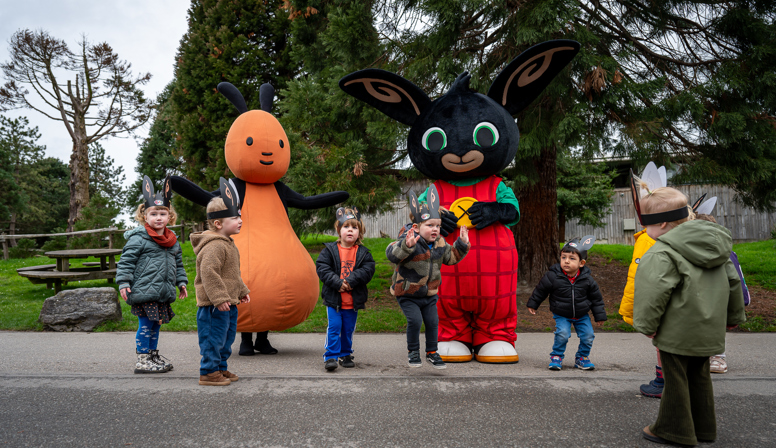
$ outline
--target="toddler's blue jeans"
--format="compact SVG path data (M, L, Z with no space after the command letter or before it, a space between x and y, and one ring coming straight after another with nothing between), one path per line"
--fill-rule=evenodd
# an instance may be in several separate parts
M227 370L227 363L232 351L232 345L236 336L236 327L238 312L236 305L232 305L229 311L219 311L216 307L211 305L197 308L197 327L201 358L200 376L215 372Z
M324 361L353 354L352 346L353 336L358 315L356 310L352 309L342 309L338 312L336 308L331 307L327 307L328 322L326 343L324 356Z
M551 356L559 356L563 357L566 349L566 346L571 334L571 326L573 325L577 335L580 340L578 349L575 358L589 356L595 335L589 314L580 318L572 319L553 314L556 324L554 343Z
M158 345L158 340L160 325L159 321L152 321L144 316L138 316L139 323L136 335L136 349L137 353L146 354L152 350L156 350Z

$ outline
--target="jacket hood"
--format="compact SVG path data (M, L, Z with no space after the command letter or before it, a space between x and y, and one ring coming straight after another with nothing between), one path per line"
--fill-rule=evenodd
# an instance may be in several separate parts
M138 225L138 226L125 232L124 231L124 236L125 240L129 240L131 236L138 235L144 237L150 238L144 225Z
M729 259L732 248L732 239L731 232L723 226L702 220L693 220L680 225L657 239L669 246L692 264L702 268L713 268L723 264Z
M194 253L197 255L201 251L204 246L213 241L220 240L230 243L234 241L229 237L223 236L215 232L209 231L205 231L201 232L194 233L190 236Z

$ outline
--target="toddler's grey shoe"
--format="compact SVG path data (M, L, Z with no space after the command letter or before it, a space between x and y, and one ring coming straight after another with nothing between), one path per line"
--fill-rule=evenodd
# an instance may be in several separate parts
M418 350L414 350L416 351L409 351L408 356L408 363L409 367L421 367L422 365L422 361Z
M349 355L346 355L346 356L339 358L339 363L342 367L347 368L351 368L355 367L355 363L353 361L353 356Z
M324 368L328 371L333 371L337 369L338 365L337 359L333 358L329 359L324 362Z
M436 352L426 353L426 360L436 369L446 369L446 365L439 354Z

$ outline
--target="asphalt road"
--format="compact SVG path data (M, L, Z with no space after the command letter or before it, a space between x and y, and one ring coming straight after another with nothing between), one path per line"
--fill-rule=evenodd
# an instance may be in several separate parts
M585 372L568 367L559 373L546 370L552 334L519 334L517 345L522 361L515 365L449 364L447 370L434 370L427 363L420 369L407 368L403 335L356 335L356 368L327 373L322 369L323 334L271 334L271 341L282 353L273 356L233 357L229 369L242 377L229 387L198 387L198 350L195 333L161 333L160 349L176 366L174 371L159 375L134 375L134 333L73 334L0 332L0 446L281 446L428 447L513 446L525 447L586 446L657 446L640 438L640 430L655 419L660 400L641 397L637 388L654 373L654 349L645 337L633 334L598 334L591 357L598 369ZM776 447L776 334L728 334L729 374L713 376L719 439L712 447ZM571 358L577 342L572 336L566 359Z

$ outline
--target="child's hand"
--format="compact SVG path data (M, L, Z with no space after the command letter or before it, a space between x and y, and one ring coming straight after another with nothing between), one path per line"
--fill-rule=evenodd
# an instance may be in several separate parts
M180 288L180 293L179 298L181 299L185 299L188 295L186 285L181 285Z
M240 299L240 303L243 304L249 303L251 299L250 298L249 294L245 294L247 295L241 298Z
M650 339L653 339L656 335L656 333L653 333L649 335L644 335Z
M536 314L536 310L532 308L528 308L529 313L533 315L535 315Z
M340 288L339 288L338 292L344 292L346 291L345 287L346 283L343 281L343 283L342 283Z
M345 289L345 291L352 291L352 288L346 280L343 280L343 286Z
M131 289L129 288L125 288L120 290L120 294L123 299L123 300L127 301L128 299L127 293L131 293Z
M463 243L468 245L469 243L468 232L468 228L465 226L461 226L459 234L459 237Z
M597 327L602 327L602 326L604 322L605 321L596 321L595 323Z
M414 229L411 228L407 233L405 243L407 247L412 248L419 241L420 237L420 235L419 234L416 238L415 235Z
M229 302L225 302L217 306L217 309L220 311L228 311L230 310L230 306Z

